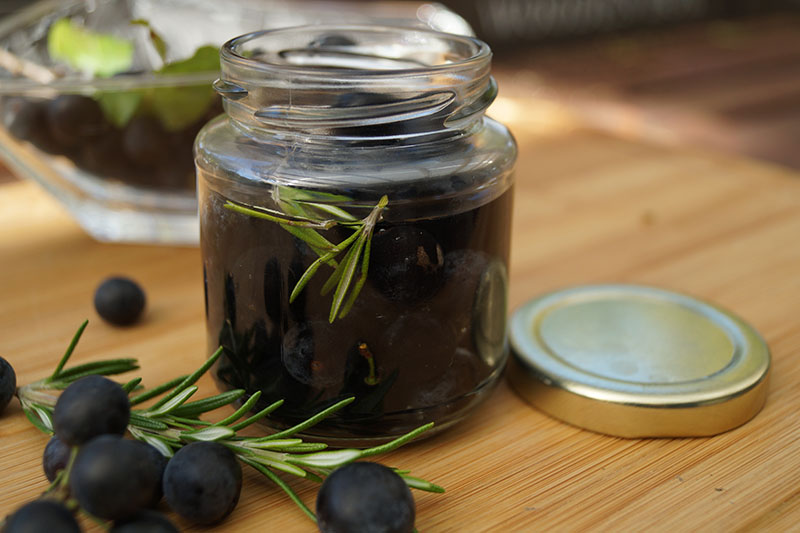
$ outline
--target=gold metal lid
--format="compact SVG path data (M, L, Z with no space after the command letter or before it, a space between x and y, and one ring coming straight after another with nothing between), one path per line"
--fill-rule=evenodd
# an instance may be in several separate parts
M530 301L513 314L510 324L510 340L513 353L508 374L509 380L518 393L542 411L577 426L602 433L631 438L646 437L709 436L737 427L754 417L765 403L771 355L765 341L753 328L727 311L684 295L655 288L630 285L593 285L577 287L550 293Z

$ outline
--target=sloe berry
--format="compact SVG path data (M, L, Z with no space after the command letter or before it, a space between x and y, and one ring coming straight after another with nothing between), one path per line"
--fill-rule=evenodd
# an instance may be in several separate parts
M155 166L161 161L168 158L171 150L169 136L157 118L144 115L132 118L123 132L123 147L126 155L134 162L141 166Z
M324 34L318 37L307 45L312 48L336 47L353 46L357 43L345 35L341 34L330 33L328 34Z
M124 435L130 416L130 406L127 394L118 383L99 375L90 375L79 379L68 386L59 397L54 408L53 421L56 435L67 445L79 445L99 435L108 434Z
M55 479L59 471L63 470L67 465L71 452L70 447L60 440L57 436L53 436L48 442L43 453L43 467L47 480L51 482Z
M143 312L146 300L144 291L135 281L124 277L111 277L102 282L96 290L94 297L95 309L102 318L112 324L120 326L130 325L137 321Z
M152 510L144 510L130 518L115 522L109 533L179 533L178 528L162 513Z
M7 127L10 134L18 139L30 142L38 148L48 153L55 154L65 151L51 135L48 123L47 114L48 102L40 100L31 100L23 98L14 98L6 101L4 107L4 123Z
M164 473L163 486L165 500L172 510L187 519L200 524L211 524L219 521L232 512L239 500L242 482L242 471L232 451L219 443L202 441L189 444L179 450L168 463Z
M2 412L9 403L16 392L16 375L14 369L6 359L0 357L0 412Z
M117 130L109 132L105 135L83 145L79 157L76 158L79 165L88 171L102 176L106 178L121 178L125 176L130 163L123 152L121 135Z
M164 456L161 452L152 445L139 441L131 441L136 443L148 453L156 470L158 478L158 483L152 499L147 505L149 507L155 507L161 499L163 495L163 474L166 468L168 462L168 458Z
M361 533L409 533L413 530L415 517L415 504L409 488L401 477L389 468L377 463L367 462L355 462L341 467L328 476L322 484L317 497L316 508L319 528L322 533L348 532L357 531Z
M154 501L161 475L160 466L153 461L153 454L146 448L150 445L113 435L102 435L83 445L77 455L70 474L70 490L82 508L95 516L109 520L117 520L131 517Z
M36 533L47 532L70 533L80 533L80 527L70 511L61 503L51 500L41 500L31 502L22 506L7 518L3 533Z
M4 123L12 136L20 140L33 140L41 130L47 127L46 122L46 104L43 102L19 98L4 101Z
M390 300L409 303L430 297L439 289L443 279L444 254L440 245L432 234L421 228L412 226L394 226L388 229L382 229L374 235L370 261L369 276L376 287Z
M108 127L99 104L92 98L80 95L60 95L49 102L47 109L47 116L51 134L55 140L65 147L72 147L82 143L84 139L96 137L103 133Z

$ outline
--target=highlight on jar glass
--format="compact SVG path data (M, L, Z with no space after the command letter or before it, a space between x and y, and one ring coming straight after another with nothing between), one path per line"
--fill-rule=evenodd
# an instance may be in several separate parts
M483 114L498 92L490 73L491 53L487 45L475 39L419 29L373 26L306 26L247 34L227 42L221 50L222 77L214 84L227 113L205 126L195 143L209 351L221 345L225 353L213 372L220 387L260 391L262 407L282 398L285 402L265 422L277 428L288 427L347 397L355 401L306 434L344 443L384 441L433 420L439 431L462 419L490 394L507 359L506 304L515 143L507 128Z

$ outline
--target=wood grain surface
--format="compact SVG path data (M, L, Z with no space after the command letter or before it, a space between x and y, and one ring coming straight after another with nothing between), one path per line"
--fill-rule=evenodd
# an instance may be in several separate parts
M800 290L800 177L772 166L681 149L666 149L569 128L543 128L520 107L510 106L506 114L520 144L514 217L510 304L513 308L545 290L591 282L633 282L682 291L728 308L755 326L765 337L773 353L773 375L766 407L754 420L740 428L712 438L627 440L592 433L553 420L524 404L504 383L472 417L445 433L384 456L384 461L446 486L445 495L416 493L420 532L525 531L667 531L800 530ZM0 353L16 367L20 384L51 372L78 324L87 316L91 323L75 355L75 361L127 356L140 358L145 385L194 369L205 355L201 264L197 249L100 244L85 236L52 199L28 182L0 185ZM47 439L29 424L15 401L0 417L0 513L4 514L46 489L40 458ZM242 501L228 520L210 530L224 532L256 531L309 532L316 528L277 488L247 470ZM93 290L102 278L119 272L140 280L149 297L146 320L135 328L117 329L100 322L91 305ZM313 503L316 485L301 481L292 483L306 502ZM204 378L200 393L212 393L213 384ZM187 531L210 531L177 521Z

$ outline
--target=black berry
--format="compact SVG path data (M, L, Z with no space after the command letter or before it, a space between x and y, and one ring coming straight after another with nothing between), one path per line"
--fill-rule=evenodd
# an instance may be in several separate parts
M39 533L44 532L57 533L80 533L80 527L71 513L63 504L50 500L36 500L21 507L8 517L2 533Z
M97 289L94 296L94 305L99 315L108 322L115 325L122 326L133 324L138 320L144 309L146 300L144 291L135 281L124 277L112 277L102 282Z
M369 275L376 287L390 300L401 302L413 302L433 296L442 284L444 269L444 254L437 240L426 230L412 226L395 226L388 229L382 229L373 236Z
M79 445L99 435L108 434L122 435L126 430L130 414L130 407L127 394L118 383L97 375L91 375L80 379L69 385L58 398L54 410L53 418L55 433L66 445Z
M132 161L141 166L154 166L170 157L170 139L168 134L164 129L158 119L148 116L137 116L130 121L124 130L122 140L125 153Z
M55 479L59 471L63 470L67 465L71 452L70 447L60 440L57 436L53 436L48 442L43 453L43 468L47 479L51 482Z
M15 371L8 361L1 357L0 358L0 412L2 412L9 403L16 391L16 378Z
M35 138L40 130L47 127L46 120L46 104L40 101L35 101L18 98L20 99L6 100L4 107L4 122L10 134L14 137L21 140L31 140Z
M356 462L337 469L325 479L318 493L316 507L319 528L322 533L347 532L374 533L409 533L413 530L415 517L415 504L409 489L403 479L392 470L378 463L364 462Z
M47 113L48 105L46 101L17 98L6 101L4 108L4 121L10 134L18 139L30 142L40 149L48 153L59 153L63 151L59 144L51 135L48 123Z
M328 47L343 47L356 45L356 42L345 35L332 33L322 35L309 43L308 47L317 47L321 48Z
M47 116L52 137L65 147L71 147L79 145L86 139L98 137L109 127L104 118L102 110L99 105L94 99L80 95L61 95L48 103Z
M178 529L164 514L151 510L144 510L130 518L115 522L109 533L179 533Z
M75 460L70 475L70 490L83 509L98 517L110 520L117 520L131 517L154 501L158 488L161 473L159 465L155 464L146 444L112 435L103 435L92 440L82 446Z
M163 495L163 476L168 460L159 450L150 445L140 441L135 441L138 445L144 449L149 456L158 478L158 483L152 499L147 505L149 507L155 507L161 499Z
M123 152L121 135L118 131L114 130L91 142L87 142L82 146L78 160L81 167L88 171L107 178L120 178L125 176L130 163Z
M221 444L213 442L195 442L181 448L168 463L164 473L163 486L165 499L170 508L186 519L201 524L211 524L219 521L232 512L239 500L242 482L241 468L232 452Z

